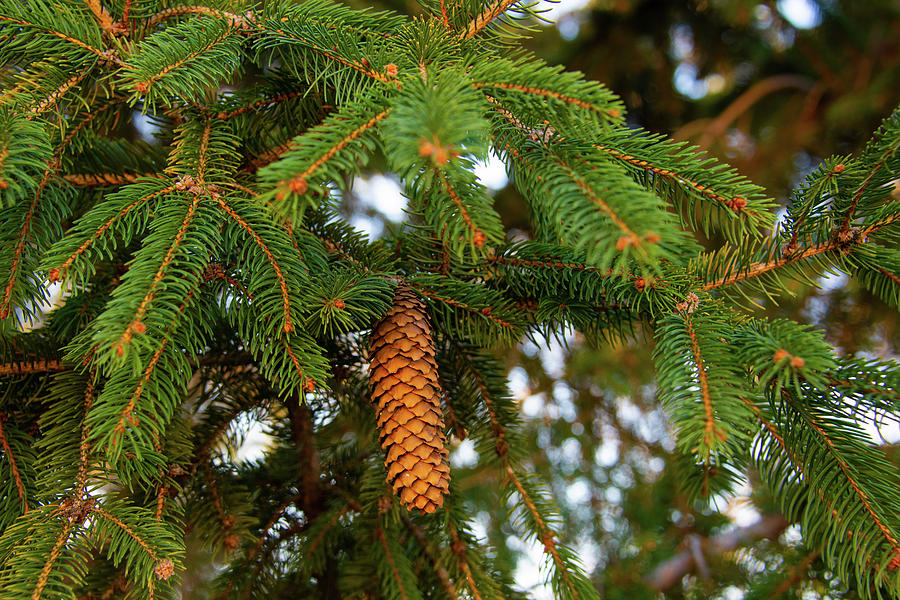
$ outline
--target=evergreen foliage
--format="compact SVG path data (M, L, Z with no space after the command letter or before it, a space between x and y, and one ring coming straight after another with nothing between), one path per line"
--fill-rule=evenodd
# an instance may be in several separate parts
M549 583L558 597L584 600L600 595L567 539L552 495L526 463L517 411L495 351L529 338L539 343L573 329L597 345L653 330L659 399L676 431L686 475L680 483L698 501L729 492L751 465L836 576L864 599L900 596L900 473L863 429L865 418L898 419L900 366L838 355L819 333L797 322L756 317L748 308L831 271L847 272L896 309L900 303L900 203L894 190L900 174L900 109L887 117L859 157L833 157L806 178L780 222L762 189L692 148L628 126L622 102L606 87L546 64L511 45L534 12L511 1L422 2L427 19L348 8L325 1L173 5L155 0L0 2L0 537L0 598L174 597L187 569L185 536L195 536L222 567L209 594L224 597L518 598L504 553L477 540L464 489L452 478L444 508L431 516L408 513L387 485L368 385L369 329L386 314L400 281L425 302L432 325L448 437L471 438L511 529L542 547ZM379 241L368 241L341 216L349 182L368 165L396 173L409 200L406 223ZM502 158L531 212L533 236L513 240L472 168L492 152ZM270 426L273 446L255 463L235 459L248 415ZM139 120L153 124L155 141L134 141L128 129ZM711 251L697 241L709 235L725 240Z

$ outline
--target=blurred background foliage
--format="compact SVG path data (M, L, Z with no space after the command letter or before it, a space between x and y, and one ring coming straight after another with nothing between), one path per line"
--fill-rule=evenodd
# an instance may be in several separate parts
M631 123L700 146L765 187L784 207L794 186L826 156L857 153L879 123L900 101L900 3L895 0L699 0L679 2L648 0L575 0L547 6L550 23L537 23L523 45L552 64L562 64L604 83L625 100ZM532 466L549 484L566 520L562 535L577 549L605 598L856 598L853 590L843 591L814 552L804 548L796 529L772 521L774 507L751 471L739 497L713 497L707 505L691 504L678 490L680 472L669 427L655 397L650 330L602 347L587 347L576 333L560 330L558 339L526 341L507 357L511 390L520 402ZM840 353L896 358L898 342L897 314L840 273L823 276L820 288L794 285L793 295L757 309L755 314L804 320L824 330ZM507 562L526 594L546 597L537 563L540 551L513 535L508 515L498 513L494 474L478 471L471 444L454 439L453 478L468 493L470 510L501 560ZM347 217L376 236L390 230L401 214L386 198L400 195L390 181L375 173L357 182L344 199ZM497 169L484 169L509 234L528 238L526 205ZM414 0L346 0L349 6L387 8L414 15L422 11ZM895 422L872 434L897 462L900 433ZM735 531L742 534L733 552L723 552L719 544ZM679 566L674 577L663 579L659 568ZM769 525L760 532L746 528L756 522ZM720 240L701 240L713 248Z

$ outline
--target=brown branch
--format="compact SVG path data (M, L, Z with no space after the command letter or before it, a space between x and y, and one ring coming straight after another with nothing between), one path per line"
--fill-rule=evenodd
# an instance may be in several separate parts
M410 285L415 288L418 293L427 297L444 303L450 306L480 315L498 324L503 327L508 329L513 327L512 323L506 321L494 315L490 312L485 313L483 310L466 304L451 298L447 298L426 290L421 285L411 281Z
M452 548L453 552L457 559L458 564L466 578L467 583L474 600L482 600L482 596L480 595L469 564L468 558L466 554L467 547L464 541L460 538L454 525L450 522L448 525L451 536Z
M404 516L403 521L425 554L431 562L434 570L447 596L452 600L456 600L458 596L445 567L444 567L434 549L427 539L424 530L418 525L410 520L408 517Z
M791 74L784 74L769 77L758 82L751 86L736 99L717 117L707 126L697 145L708 148L712 141L724 134L730 124L762 98L776 91L789 88L793 88L807 91L813 86L808 78Z
M703 289L708 290L736 283L750 278L759 276L771 271L816 255L831 251L846 249L853 245L867 243L869 235L900 220L900 214L894 214L867 227L858 230L851 235L838 233L835 238L821 244L809 247L800 252L781 257L768 261L753 263L743 272L706 283Z
M755 523L745 527L737 528L702 541L701 546L705 555L710 556L717 556L731 551L760 539L775 539L791 524L781 515L768 515L761 518ZM684 576L694 571L697 566L694 553L689 549L685 549L674 557L657 566L644 580L647 585L660 592L664 591L681 581Z
M60 360L44 359L37 359L32 361L28 361L0 364L0 376L15 375L22 375L36 373L45 373L62 371L67 369Z
M146 195L133 202L122 209L115 215L109 219L102 225L70 256L57 268L51 269L48 274L50 281L56 281L65 276L65 273L77 259L84 252L109 228L117 221L127 215L131 210L160 195L168 193L176 189L174 185Z
M23 515L29 511L29 505L27 500L27 496L21 475L16 464L16 460L2 426L4 419L2 414L0 414L0 444L10 464L13 478L18 494L23 506Z
M556 549L555 532L549 528L542 518L533 501L525 489L513 468L508 463L506 466L506 472L536 523L540 531L540 540L544 547L544 553L550 555L570 592L573 599L578 600L579 597L572 585L569 572L558 553Z
M495 19L505 12L517 0L496 0L484 8L482 12L470 21L465 27L460 35L460 39L470 39L479 33Z
M225 11L199 5L184 5L165 9L155 14L148 20L147 25L148 29L154 27L163 21L175 17L190 14L197 14L211 16L228 20L233 27L241 29L247 27L249 16L241 16Z
M700 348L698 339L694 330L692 318L689 312L684 312L683 316L686 329L691 342L694 361L697 371L698 382L701 392L705 414L705 423L703 441L707 448L711 448L717 438L724 441L725 433L716 427L714 413L707 374Z
M113 20L105 8L101 6L99 0L85 0L87 5L103 29L107 32L115 34L120 30L116 27Z
M617 109L602 109L586 101L558 92L551 90L518 84L499 82L476 82L471 85L476 89L488 87L516 91L528 94L532 94L555 99L565 103L589 110L602 115L608 115L612 117L618 117L620 114Z
M286 282L280 266L272 253L266 244L262 239L244 219L232 208L228 205L220 195L217 195L217 200L221 208L237 223L246 231L260 248L269 261L276 275L282 297L283 309L285 321L283 329L286 333L291 332L294 327L291 318L290 300Z
M859 200L877 173L885 163L894 153L896 149L891 149L879 162L875 164L871 172L854 196L843 221L840 231L842 233L849 231L851 221Z
M2 300L0 300L0 320L8 317L10 311L13 291L23 257L25 246L30 234L32 221L44 189L49 182L54 168L48 168L44 173L35 193L35 197L27 210L23 224L17 236L17 242L10 267L7 284L4 291Z
M775 589L766 597L766 600L775 600L779 598L807 575L809 565L820 556L821 550L816 549L808 554L803 560L788 569L788 577Z
M650 171L655 175L688 187L700 194L724 205L735 213L755 216L756 212L745 210L747 202L745 198L739 197L729 198L704 185L698 183L671 170L657 167L648 161L602 145L594 146L615 159L646 171Z
M61 550L67 540L72 529L77 521L70 519L66 519L64 526L52 549L46 561L38 578L35 588L30 596L30 600L40 600L49 578L50 572L55 562L59 556Z
M161 178L162 176L156 173L89 173L85 174L68 174L62 175L62 179L74 186L83 187L117 186L135 182L138 178Z

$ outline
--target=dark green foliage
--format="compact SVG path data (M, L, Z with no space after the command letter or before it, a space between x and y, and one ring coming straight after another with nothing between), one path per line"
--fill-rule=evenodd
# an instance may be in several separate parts
M622 344L646 345L639 362L656 367L656 387L646 389L624 376L608 391L609 406L581 402L585 414L627 408L624 398L653 393L645 408L674 426L674 452L664 476L646 464L607 475L615 489L632 486L629 522L659 529L666 520L643 509L639 491L690 514L694 498L709 501L701 524L709 532L727 521L710 507L746 480L769 486L768 506L796 522L826 568L863 599L900 595L900 474L863 425L898 420L898 365L840 355L819 331L794 320L746 313L735 297L757 305L835 270L845 272L895 308L898 304L900 211L893 182L900 178L900 111L889 116L860 155L832 158L807 175L777 227L773 201L757 186L690 146L629 126L622 101L604 86L511 47L536 16L532 9L503 2L422 2L420 19L314 1L172 6L165 2L0 2L0 434L0 598L351 597L401 598L521 598L510 535L539 551L549 587L557 597L585 600L621 591L580 553L584 541L559 497L568 490L542 482L540 455L568 461L574 450L531 436L496 353L557 342L615 355ZM368 381L368 329L385 315L400 282L424 299L432 328L448 436L472 439L472 464L456 468L443 511L427 516L405 512L387 485ZM372 241L353 228L354 179L381 170L395 174L408 201L405 220ZM474 173L491 154L503 160L530 213L527 225L507 232L500 202ZM583 464L563 464L564 478L592 469L606 442L599 416L592 431L581 431ZM638 539L620 550L620 560L639 565ZM264 436L263 448L248 460L240 449ZM501 533L479 534L484 520L503 521ZM537 353L517 358L524 373L541 360ZM628 527L599 505L597 513L623 531ZM679 549L670 536L653 561ZM575 432L575 419L558 419L550 426ZM650 442L624 466L651 456Z

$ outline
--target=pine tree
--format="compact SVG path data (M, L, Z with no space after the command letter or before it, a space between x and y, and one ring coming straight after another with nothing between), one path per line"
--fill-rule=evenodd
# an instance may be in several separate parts
M832 270L846 271L896 309L900 300L900 203L892 192L900 173L900 110L887 117L860 156L827 160L798 187L782 221L764 190L692 148L628 125L621 100L606 88L516 49L515 40L535 15L514 2L421 2L422 17L352 9L324 1L174 5L156 0L0 2L0 387L0 598L172 598L193 565L184 555L188 536L221 566L211 594L220 597L519 597L507 565L477 537L462 487L446 479L444 439L471 437L513 529L543 547L550 583L558 597L585 599L599 596L570 545L560 537L560 512L525 459L517 409L494 351L575 330L597 346L652 331L660 401L675 429L685 470L680 484L699 500L727 493L751 467L838 578L864 598L900 596L900 473L863 430L868 413L898 418L900 365L838 355L819 332L800 322L762 319L753 307ZM367 167L396 173L409 200L405 225L379 241L368 241L340 213L350 181ZM513 240L472 168L491 151L501 157L530 211L533 235ZM247 463L234 458L248 416L269 424L274 442L261 459ZM152 144L131 134L137 121L153 125ZM724 241L711 252L696 241L702 237ZM417 479L408 485L395 464Z

